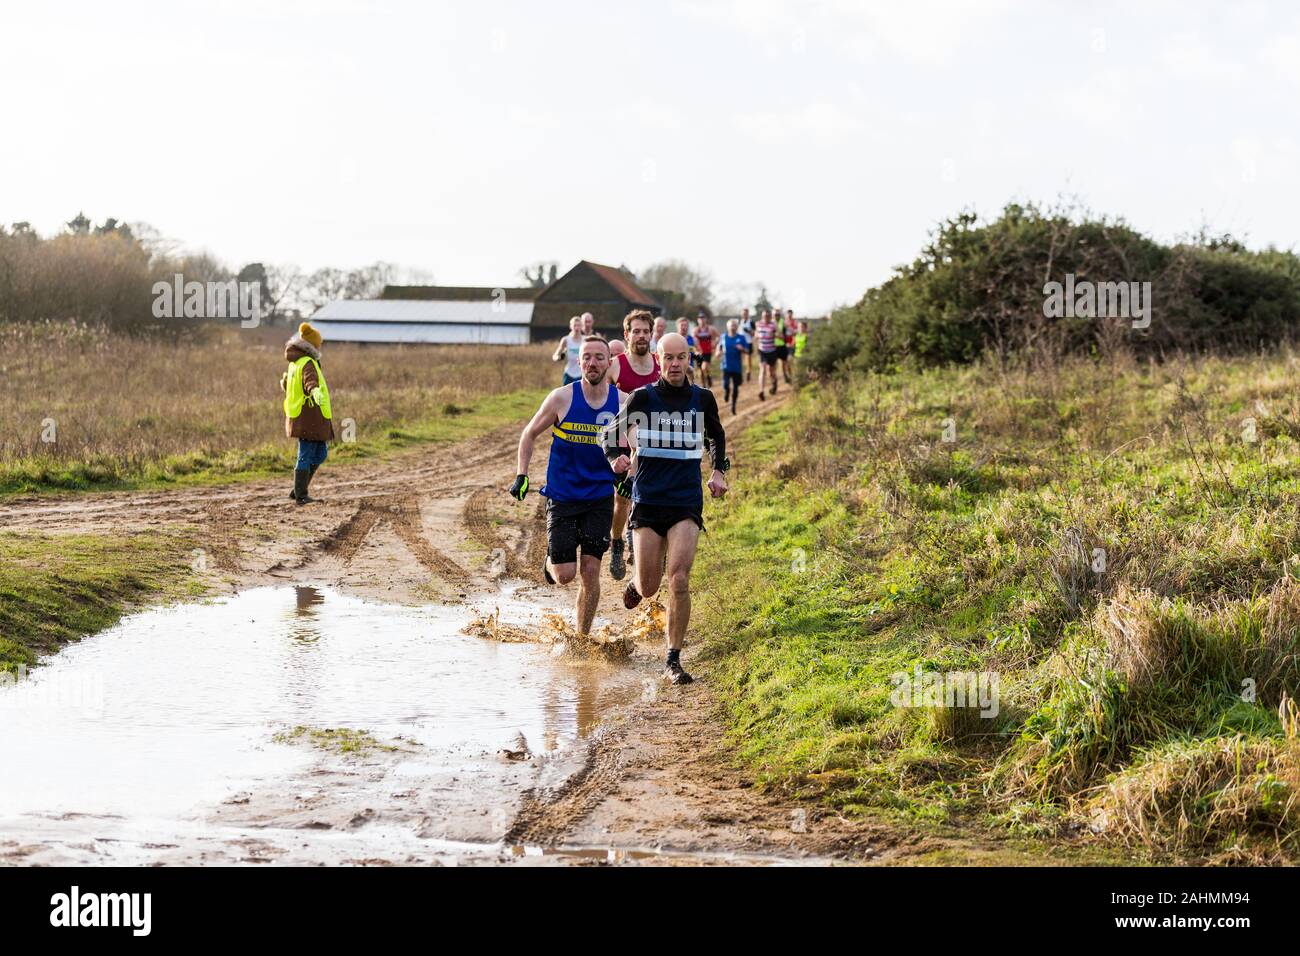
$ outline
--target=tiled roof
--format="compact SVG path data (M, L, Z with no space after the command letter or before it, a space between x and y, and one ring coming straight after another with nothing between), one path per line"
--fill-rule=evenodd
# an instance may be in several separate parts
M583 260L586 264L619 293L619 295L631 303L641 305L661 305L654 298L635 284L626 273L617 268L603 265Z

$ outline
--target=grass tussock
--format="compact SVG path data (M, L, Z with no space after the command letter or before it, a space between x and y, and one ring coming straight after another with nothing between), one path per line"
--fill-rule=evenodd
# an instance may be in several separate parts
M1297 737L1298 711L1289 696L1279 706L1279 723L1285 728L1281 736L1219 736L1198 740L1177 740L1146 751L1136 761L1093 794L1085 804L1094 829L1124 843L1158 847L1166 850L1212 854L1225 862L1294 859L1296 833L1300 831L1300 741Z
M695 614L723 693L737 748L766 784L818 797L844 809L885 808L926 820L971 817L1036 832L1086 832L1097 788L1176 760L1206 760L1205 773L1232 748L1253 758L1238 783L1248 788L1267 778L1268 800L1288 805L1297 785L1277 708L1300 688L1300 405L1292 384L1300 371L1297 353L1284 348L1256 357L1140 362L1124 354L1019 369L996 363L852 377L804 387L797 402L750 430L733 496L712 507L710 543L700 554L712 593ZM996 715L969 708L900 706L891 693L899 677L920 667L922 672L995 674L999 693ZM1290 810L1239 845L1237 852L1298 858ZM1224 829L1216 822L1202 839L1149 839L1158 852L1218 854ZM1148 815L1148 827L1163 833L1169 815Z

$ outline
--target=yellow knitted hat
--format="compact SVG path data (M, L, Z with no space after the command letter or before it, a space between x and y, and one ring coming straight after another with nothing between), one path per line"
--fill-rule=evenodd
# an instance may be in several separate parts
M299 335L306 341L318 349L322 346L322 334L308 323L304 322L299 326Z

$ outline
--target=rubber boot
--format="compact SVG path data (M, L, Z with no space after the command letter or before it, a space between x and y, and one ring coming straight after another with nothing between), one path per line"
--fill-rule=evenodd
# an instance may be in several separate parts
M311 473L309 469L297 469L295 472L295 493L294 497L296 502L299 506L312 502L315 500L308 496L307 489Z
M320 465L312 465L309 471L307 482L308 488L313 479ZM318 497L309 499L314 502L320 502L324 500Z

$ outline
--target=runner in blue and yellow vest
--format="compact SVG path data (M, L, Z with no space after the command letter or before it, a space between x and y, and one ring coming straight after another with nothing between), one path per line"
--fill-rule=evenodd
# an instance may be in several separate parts
M284 395L285 435L298 439L298 452L293 489L290 496L299 505L320 500L308 497L308 487L316 471L327 457L329 441L334 437L330 396L321 364L322 334L308 323L302 323L297 333L285 344L285 360L290 364L280 382Z
M546 482L539 492L547 499L547 555L541 571L547 583L567 584L578 577L577 630L582 637L589 635L599 598L601 560L611 544L611 524L614 512L614 474L603 450L601 431L615 419L619 410L619 391L607 381L611 353L605 340L594 335L584 337L579 355L581 378L550 392L521 435L517 455L517 476L508 493L522 502L530 489L528 470L536 440L548 432L552 435Z

